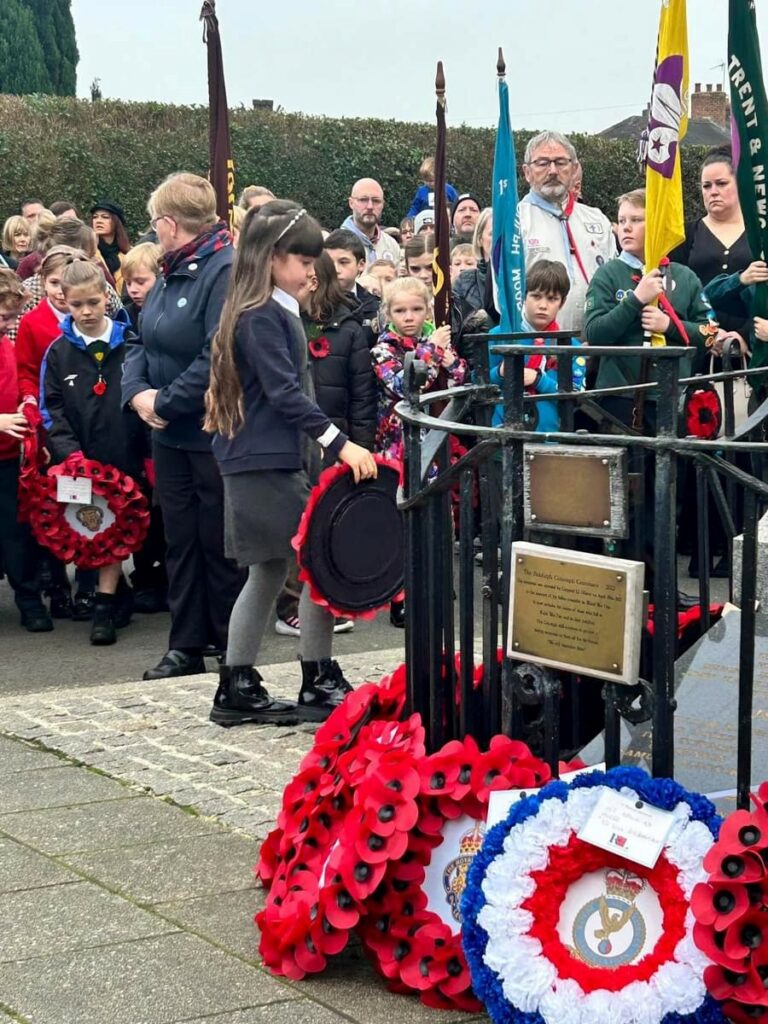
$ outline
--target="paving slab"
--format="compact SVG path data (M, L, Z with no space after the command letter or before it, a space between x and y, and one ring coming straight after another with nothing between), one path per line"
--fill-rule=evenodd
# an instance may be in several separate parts
M56 755L41 751L19 741L0 736L0 775L3 775L25 770L35 770L62 766L62 759Z
M178 927L90 883L81 882L73 885L51 886L0 896L0 962L48 956L53 949L58 953L86 947L92 947L179 931Z
M192 931L245 959L255 962L259 961L258 947L259 933L254 921L254 915L263 908L267 892L260 885L245 890L196 899L155 904L153 910L184 929Z
M213 1016L191 1018L183 1024L349 1024L350 1020L349 1016L342 1016L314 1002L306 1000L297 1000L292 1002L273 1004L269 1006L246 1009L233 1013L217 1014Z
M83 950L3 965L0 981L0 1002L36 1024L167 1024L236 1011L296 997L289 988L260 969L243 963L191 935L173 934L93 949Z
M90 771L84 771L74 766L64 766L43 771L31 770L0 776L0 806L4 813L61 806L69 806L91 802L114 800L122 800L132 795L132 791L117 782Z
M211 895L244 889L253 882L253 868L258 856L257 844L230 833L214 835L93 853L62 855L61 860L111 888L143 903L153 903Z
M458 1024L468 1024L473 1019L462 1011L438 1011L424 1006L417 998L389 992L383 979L378 976L358 945L352 945L340 955L331 959L322 974L306 978L294 985L297 994L318 1001L334 1011L347 1015L361 1024Z
M0 839L0 894L33 889L45 886L54 886L81 881L79 876L48 858L9 839Z
M17 838L43 852L57 854L103 850L221 832L217 823L187 813L165 802L149 797L131 796L122 800L0 815L0 831Z

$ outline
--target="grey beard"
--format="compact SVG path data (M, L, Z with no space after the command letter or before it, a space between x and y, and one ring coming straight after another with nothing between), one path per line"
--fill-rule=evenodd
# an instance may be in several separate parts
M568 189L560 183L555 184L546 184L541 187L540 192L543 198L550 202L557 203L562 203L568 195Z

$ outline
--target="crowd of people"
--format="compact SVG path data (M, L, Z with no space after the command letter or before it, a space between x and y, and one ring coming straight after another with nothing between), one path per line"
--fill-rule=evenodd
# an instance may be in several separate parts
M394 408L403 394L405 356L411 351L427 365L426 390L450 387L472 379L473 351L463 338L497 322L491 270L492 210L476 197L447 185L451 235L452 323L436 326L433 320L432 268L435 239L434 160L426 158L420 169L423 181L400 224L390 228L383 189L374 177L361 178L350 187L349 214L339 227L319 224L303 206L256 185L244 188L230 228L218 219L212 185L195 174L173 173L149 196L146 232L132 245L120 203L103 198L83 217L70 201L25 198L3 227L0 297L0 561L27 631L50 631L56 618L90 621L90 643L112 645L133 614L170 611L169 649L143 676L158 680L205 671L204 657L218 655L221 674L210 717L224 726L250 721L284 724L325 719L350 688L331 652L334 634L354 627L313 602L299 582L290 546L310 490L323 466L345 462L358 482L377 476L373 452L398 461L402 456L402 429ZM699 370L732 337L757 366L768 361L768 321L750 316L751 288L768 279L767 264L751 259L730 156L724 149L707 156L700 175L706 216L690 224L668 272L643 269L645 198L642 189L627 190L610 216L584 202L581 167L571 141L554 131L532 137L522 159L529 190L519 203L527 279L522 321L533 345L523 376L528 394L557 392L557 369L541 336L555 330L574 332L573 344L636 345L653 333L694 347ZM27 523L19 521L17 492L21 445L30 428L27 405L39 408L44 459L55 466L78 454L115 467L141 484L151 505L150 531L127 576L123 562L75 573L34 542ZM297 703L273 700L256 668L260 644L271 619L278 634L297 637L302 677ZM636 358L601 360L592 375L597 387L638 384L641 372ZM637 409L630 394L603 401L613 420L630 425ZM537 430L558 430L557 402L537 402ZM574 360L574 389L589 381L587 349ZM643 405L644 429L654 430L655 400L652 391ZM398 628L404 624L403 602L392 602L389 619ZM499 383L504 364L491 360L491 380Z

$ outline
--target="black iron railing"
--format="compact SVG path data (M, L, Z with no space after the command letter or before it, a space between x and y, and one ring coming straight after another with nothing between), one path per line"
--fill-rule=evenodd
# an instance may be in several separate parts
M589 347L590 358L636 357L648 365L655 378L645 385L573 393L572 360L586 351L569 345L572 332L558 332L545 350L558 361L558 395L527 396L523 384L524 359L531 355L530 334L496 335L492 352L502 356L504 371L502 390L488 383L488 336L475 335L474 384L422 395L425 369L409 356L406 367L406 399L396 408L403 422L405 469L402 507L406 514L406 642L409 706L424 717L430 749L469 733L482 743L498 732L525 739L545 757L556 774L558 758L576 751L583 741L585 722L600 714L604 726L606 759L609 766L620 762L620 722L652 721L652 770L655 775L674 774L675 663L678 623L676 525L678 466L694 465L699 524L697 535L702 634L710 625L709 499L730 543L742 523L741 626L737 778L739 806L747 806L751 771L751 725L754 676L757 522L768 501L764 472L768 462L768 445L761 439L768 416L768 401L763 401L737 431L734 425L733 383L744 370L701 377L681 374L681 361L690 358L690 349ZM653 636L645 636L641 678L633 687L607 681L601 687L576 685L566 674L506 658L511 544L524 538L524 463L526 444L550 443L626 449L630 462L653 463ZM715 380L724 382L724 436L711 441L679 436L680 391ZM640 391L653 394L656 414L656 432L649 437L603 409L603 399L623 395L636 399ZM560 431L544 434L530 429L525 412L541 400L558 401ZM635 515L625 553L642 560L650 538L643 538L643 515ZM465 454L449 461L449 434L468 445ZM643 505L643 468L636 475L635 506ZM491 427L493 407L503 402L503 427ZM746 372L755 384L765 384L768 369ZM615 540L603 540L602 553L617 554ZM578 413L595 428L576 427ZM475 565L478 534L482 569Z

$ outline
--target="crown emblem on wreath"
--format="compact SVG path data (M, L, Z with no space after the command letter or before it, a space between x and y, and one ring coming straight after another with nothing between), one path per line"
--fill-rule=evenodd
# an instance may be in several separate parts
M615 896L631 903L635 901L645 885L645 880L627 870L621 869L610 869L605 873L606 895Z
M459 843L459 854L473 857L478 853L482 846L484 832L481 822L476 822L474 828L461 836Z

